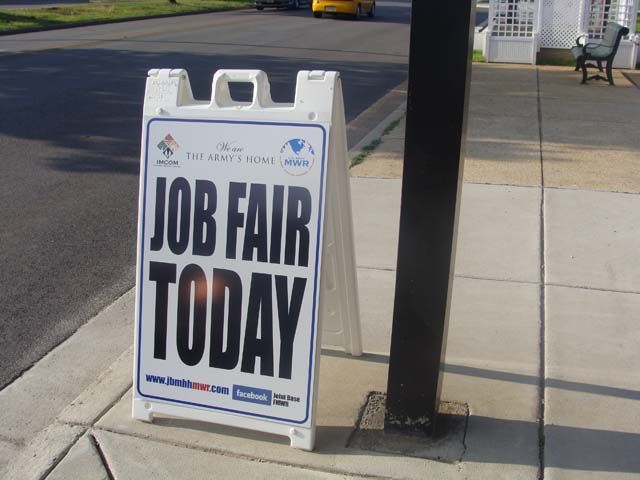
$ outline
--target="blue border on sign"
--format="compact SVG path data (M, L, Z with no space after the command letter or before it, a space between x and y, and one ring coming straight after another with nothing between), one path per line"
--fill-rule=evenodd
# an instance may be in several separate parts
M318 271L320 254L322 217L324 213L324 186L325 182L324 173L326 157L326 130L324 126L311 124L249 121L218 120L167 118L153 118L147 123L146 131L142 216L142 223L140 239L140 262L138 322L138 335L136 377L136 389L139 394L146 398L161 400L166 402L194 406L259 418L299 424L303 424L308 421L311 401L310 393L315 354L316 312L318 281ZM304 419L299 421L291 419L259 414L226 408L144 394L140 388L140 366L142 327L142 319L144 264L144 252L147 180L149 148L149 130L152 122L218 123L227 124L270 125L277 126L317 128L321 129L323 136L320 183L320 197L317 230L316 258L314 270L314 280L311 335L307 387L307 400Z

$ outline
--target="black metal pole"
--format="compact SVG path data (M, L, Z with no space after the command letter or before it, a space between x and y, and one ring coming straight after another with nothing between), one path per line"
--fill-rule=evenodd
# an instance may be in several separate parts
M439 402L441 379L441 364L444 358L454 261L458 211L462 181L464 146L466 135L467 100L470 81L475 0L451 0L439 2L413 0L412 9L405 150L394 311L386 405L385 429L433 435Z

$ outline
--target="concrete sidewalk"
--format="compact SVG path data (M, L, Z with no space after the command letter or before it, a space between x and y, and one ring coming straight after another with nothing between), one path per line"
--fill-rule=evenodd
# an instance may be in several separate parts
M358 416L371 392L385 391L397 246L403 125L388 134L378 149L353 170L352 186L361 313L366 356L353 359L327 349L321 359L317 448L313 453L292 450L284 438L190 421L162 418L150 425L130 419L132 294L125 295L0 394L0 477L14 479L278 478L541 479L640 479L640 328L636 325L640 310L640 147L640 90L616 72L617 88L594 83L580 87L577 75L567 68L474 65L469 130L452 311L442 397L469 406L464 437L448 457L437 460L367 451L350 446ZM98 355L105 369L86 373L78 362L87 355Z

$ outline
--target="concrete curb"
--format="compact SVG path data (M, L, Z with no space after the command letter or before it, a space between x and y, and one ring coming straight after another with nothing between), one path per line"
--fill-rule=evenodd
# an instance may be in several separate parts
M349 150L348 155L349 160L353 159L356 156L361 153L362 149L370 144L374 141L382 138L385 130L389 125L398 120L406 113L406 103L402 102L396 109L385 118L372 130L356 144L353 148Z

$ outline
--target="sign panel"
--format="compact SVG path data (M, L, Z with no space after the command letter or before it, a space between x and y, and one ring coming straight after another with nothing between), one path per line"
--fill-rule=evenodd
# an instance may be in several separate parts
M348 174L345 126L341 84L338 72L298 71L294 104L272 102L267 74L258 70L218 70L213 77L211 102L194 100L186 70L156 69L149 71L145 92L139 204L135 360L132 417L149 423L158 415L169 415L289 436L293 448L314 449L320 334L324 345L336 346L355 356L362 352ZM252 102L237 102L231 97L229 82L243 82L253 84Z
M320 270L323 230L328 124L169 118L150 118L145 125L141 187L141 222L139 238L137 351L135 378L136 396L167 403L309 427L313 393L318 325Z

